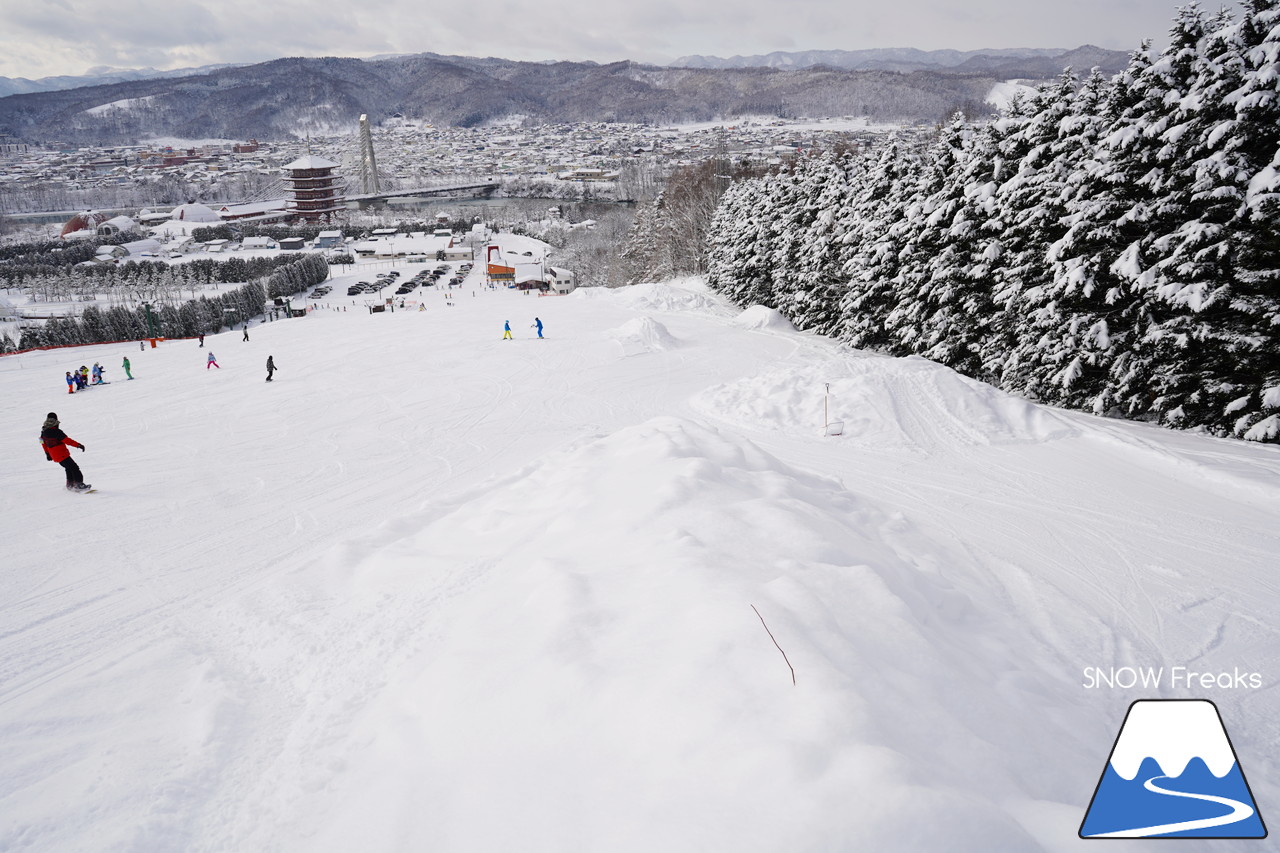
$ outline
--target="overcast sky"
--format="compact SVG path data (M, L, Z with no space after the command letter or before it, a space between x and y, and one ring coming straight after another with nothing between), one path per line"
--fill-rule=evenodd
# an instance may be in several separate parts
M1147 37L1161 44L1179 0L774 0L480 0L476 2L424 3L407 0L145 0L0 0L0 76L34 78L57 75L79 75L96 66L171 69L219 63L257 62L287 56L364 56L425 52L531 60L556 59L610 61L625 59L661 64L689 54L728 56L799 50L898 47L970 49L1008 47L1072 48L1085 43L1129 51Z

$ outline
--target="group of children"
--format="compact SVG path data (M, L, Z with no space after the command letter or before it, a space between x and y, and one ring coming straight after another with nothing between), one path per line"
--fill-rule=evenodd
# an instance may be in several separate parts
M105 369L100 364L95 362L92 368L82 365L78 370L66 372L65 379L68 389L68 393L73 393L78 390L83 390L92 385L110 384L104 378ZM130 369L127 357L123 362L127 374Z
M69 394L79 390L83 390L92 385L111 384L104 379L105 368L96 362L92 368L82 365L78 370L66 372L65 379ZM132 380L130 360L125 356L122 365L128 380Z

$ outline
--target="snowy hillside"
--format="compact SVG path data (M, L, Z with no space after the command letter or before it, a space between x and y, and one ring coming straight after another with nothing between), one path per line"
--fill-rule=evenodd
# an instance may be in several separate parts
M1059 851L1088 844L1075 836L1130 701L1143 697L1213 698L1265 819L1280 801L1276 700L1280 450L1037 407L924 360L865 355L793 330L763 308L740 312L694 281L549 298L467 289L452 300L428 290L425 309L374 315L338 296L308 316L196 341L97 346L0 358L0 441L6 449L0 618L0 850L61 851ZM1086 666L1261 672L1261 689L1088 689ZM70 495L36 443L47 411L89 449L74 454L98 494ZM63 371L102 361L113 384L67 396ZM843 436L823 437L824 418L844 423ZM280 371L264 383L268 354Z

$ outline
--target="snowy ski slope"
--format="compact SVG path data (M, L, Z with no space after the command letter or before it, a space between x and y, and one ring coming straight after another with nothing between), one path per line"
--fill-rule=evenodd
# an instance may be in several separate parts
M1264 818L1278 819L1280 450L1035 407L923 360L864 355L794 331L762 309L738 312L692 281L548 298L466 289L450 307L428 290L426 312L326 311L206 339L222 368L209 371L195 341L89 347L0 359L0 441L5 457L0 528L0 851L42 851L1058 851L1088 845L1075 836L1130 700L1163 696L1217 701ZM1088 688L1083 669L1128 666L1260 672L1262 688ZM89 450L75 454L98 495L69 495L35 442L46 411ZM102 361L113 384L68 397L64 370ZM844 436L822 436L826 386L830 418L845 423ZM545 321L547 341L533 340L533 315ZM264 383L269 353L280 371ZM508 318L518 339L499 340Z

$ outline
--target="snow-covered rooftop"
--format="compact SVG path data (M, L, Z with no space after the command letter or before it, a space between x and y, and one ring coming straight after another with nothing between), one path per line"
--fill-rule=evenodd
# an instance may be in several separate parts
M301 157L282 168L289 170L302 170L336 168L339 164L318 155L309 154Z

